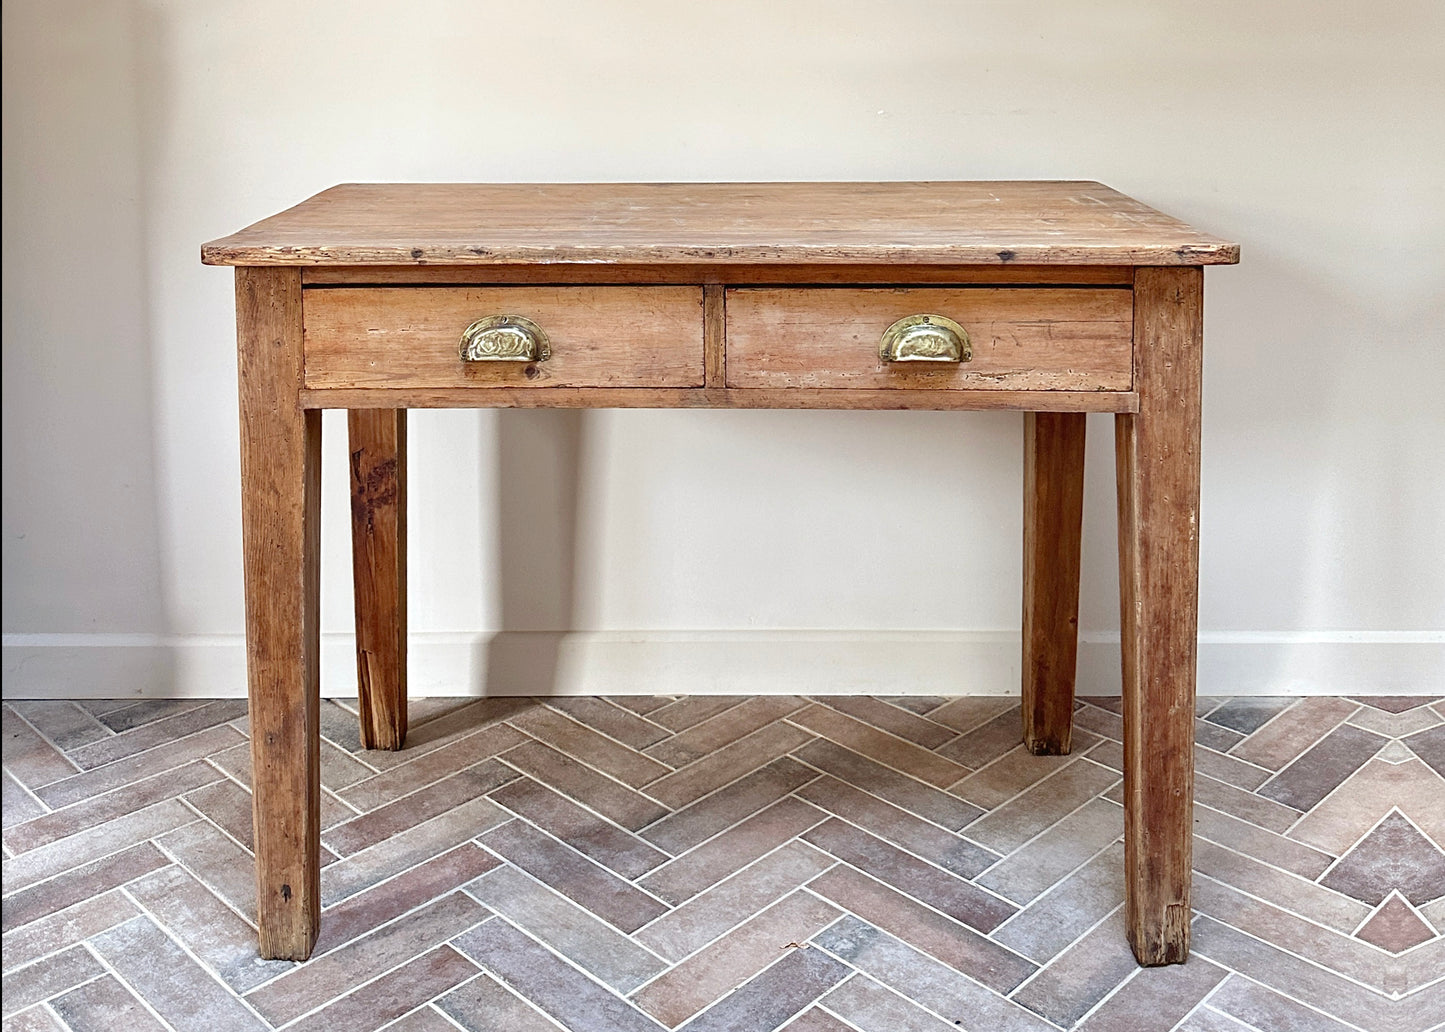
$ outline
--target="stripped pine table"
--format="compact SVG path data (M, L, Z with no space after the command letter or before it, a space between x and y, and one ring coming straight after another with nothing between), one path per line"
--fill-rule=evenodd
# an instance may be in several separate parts
M906 409L1007 409L1024 411L1023 741L1038 755L1069 752L1074 692L1086 412L1115 413L1124 698L1127 932L1140 964L1180 963L1188 954L1196 627L1203 266L1238 262L1238 248L1092 181L736 184L355 184L339 186L201 249L204 263L236 266L246 612L260 946L264 958L308 958L320 923L318 595L321 409L349 409L361 736L369 748L401 749L406 731L406 409L418 407L576 407Z

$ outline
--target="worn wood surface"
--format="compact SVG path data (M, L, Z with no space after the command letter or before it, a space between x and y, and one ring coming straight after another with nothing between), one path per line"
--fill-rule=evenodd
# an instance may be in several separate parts
M303 266L303 286L321 288L364 285L489 285L582 283L599 285L618 284L818 285L887 286L900 284L1069 285L1131 286L1133 273L1131 266L850 264L846 265L751 265L685 264L642 265L610 264L341 266Z
M298 405L302 368L300 271L283 268L236 269L236 304L241 424L242 515L248 674L258 918L262 957L301 960L308 958L318 932L320 909L319 858L319 577L320 413Z
M1086 415L1082 413L1025 413L1024 450L1024 514L1022 704L1023 737L1026 745L1034 755L1060 755L1070 752L1076 670L1084 476Z
M306 386L312 388L393 387L690 387L704 384L702 287L653 286L475 287L366 288L306 291L305 312ZM540 362L463 362L459 356L460 335L476 318L501 314L524 316L538 324L550 338L552 357Z
M1141 268L1136 275L1135 359L1140 411L1116 417L1116 455L1122 632L1125 802L1126 921L1130 940L1139 963L1149 965L1183 962L1188 954L1191 908L1193 731L1196 663L1202 354L1202 269Z
M1131 389L1132 300L1129 290L1088 288L927 288L899 289L797 288L737 288L727 290L727 383L730 388L830 388L941 391L1037 390L1116 391ZM883 363L878 354L882 333L899 318L922 312L945 316L961 324L972 338L972 360L961 363Z
M1137 396L1131 391L891 390L827 389L722 389L457 387L453 388L417 388L307 389L300 392L303 406L318 408L628 408L715 408L1072 411L1081 412L1129 412L1137 407Z
M407 731L407 660L406 409L361 409L348 412L354 596L360 737L366 749L402 749Z
M710 285L704 288L704 383L706 387L716 389L725 387L726 356L725 291L720 285Z
M1096 182L945 182L833 183L569 184L347 184L331 188L297 206L202 248L202 261L212 264L359 265L558 263L932 264L1193 265L1237 262L1237 245L1203 233Z

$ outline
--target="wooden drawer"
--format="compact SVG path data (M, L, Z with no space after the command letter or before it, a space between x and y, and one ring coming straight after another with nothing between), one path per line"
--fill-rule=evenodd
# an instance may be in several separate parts
M811 287L807 288L739 288L726 291L726 385L736 388L839 388L872 389L1128 391L1132 383L1132 291L1126 288L987 287L871 289ZM879 356L880 339L887 328L902 317L924 313L944 316L962 325L972 341L972 359L958 364L926 362L886 363Z
M599 387L693 387L703 383L703 312L701 288L664 286L446 287L403 287L307 288L303 302L306 388ZM551 356L540 362L485 361L463 362L458 351L462 332L475 320L491 315L523 316L540 326L550 340Z

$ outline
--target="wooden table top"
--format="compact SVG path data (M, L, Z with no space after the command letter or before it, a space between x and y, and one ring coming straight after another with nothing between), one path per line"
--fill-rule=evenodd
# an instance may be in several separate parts
M1207 234L1096 182L1012 181L986 182L584 184L346 184L333 187L287 210L202 247L202 262L215 265L263 265L728 264L1105 265L1200 265L1237 263L1239 245Z

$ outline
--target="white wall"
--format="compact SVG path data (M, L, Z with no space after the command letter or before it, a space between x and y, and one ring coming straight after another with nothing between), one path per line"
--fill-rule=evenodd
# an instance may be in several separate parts
M1445 8L1435 2L921 2L625 2L8 0L4 7L4 666L6 694L242 693L241 600L231 274L198 264L198 246L339 181L1095 178L1243 245L1244 264L1207 273L1200 689L1211 692L1440 690L1445 674L1445 257ZM415 412L411 416L413 690L1015 690L1017 674L1021 419L1011 414L729 412ZM1111 427L1090 417L1081 691L1117 685ZM327 415L323 596L327 691L351 691L344 418ZM912 544L878 532L922 511L950 540Z

